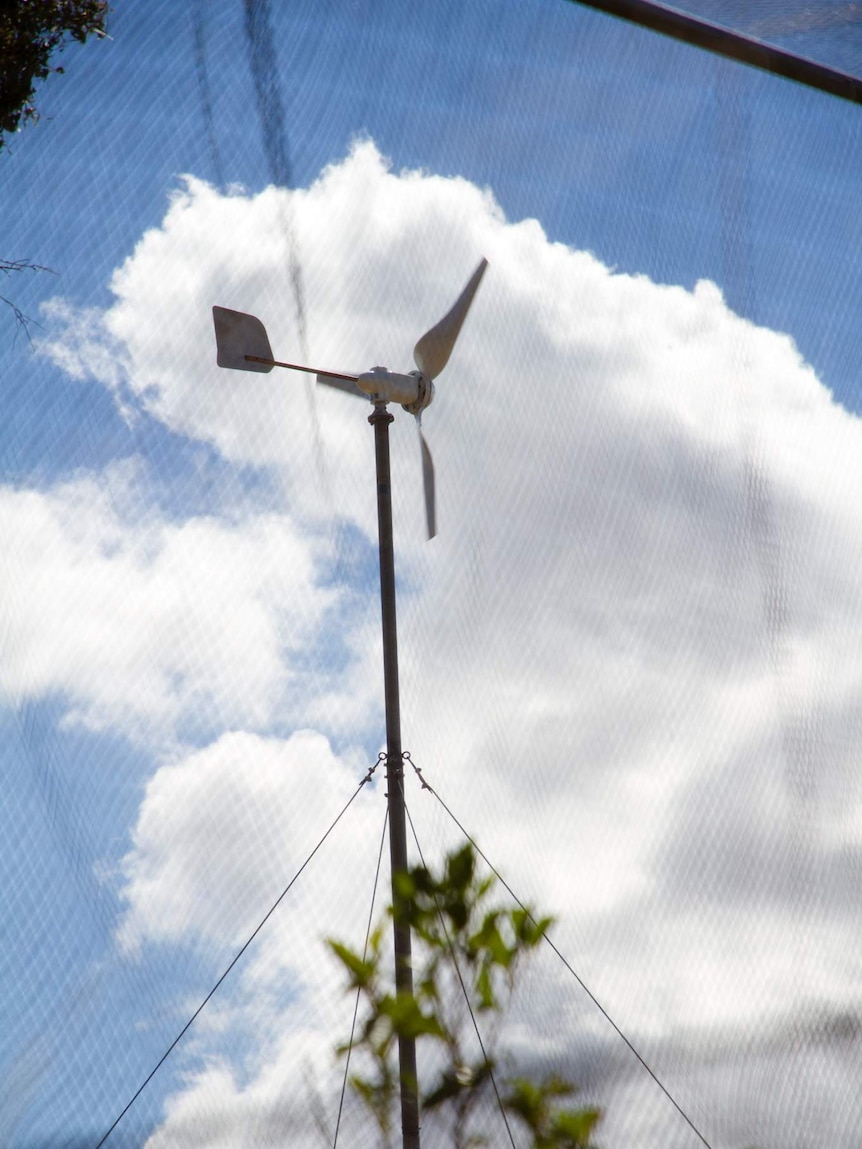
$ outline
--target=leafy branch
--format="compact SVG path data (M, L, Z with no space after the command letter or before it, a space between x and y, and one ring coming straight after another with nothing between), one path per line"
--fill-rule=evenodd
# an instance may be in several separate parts
M398 1036L407 1036L435 1044L439 1067L420 1099L425 1110L446 1110L450 1116L453 1149L469 1149L486 1141L475 1128L474 1109L498 1074L496 1051L502 1019L514 993L518 969L538 945L553 919L492 902L494 879L477 876L475 851L468 845L446 857L438 874L421 865L397 876L395 908L389 907L388 916L409 925L416 941L413 995L396 994L383 952L385 919L372 932L364 956L338 940L328 939L328 946L345 971L349 988L360 993L365 1005L364 1019L352 1047L361 1054L368 1071L351 1075L351 1086L377 1123L383 1146L391 1146L399 1082L396 1058ZM554 1075L537 1083L523 1077L506 1078L500 1097L502 1106L526 1128L532 1149L587 1149L601 1112L594 1108L568 1108L563 1102L575 1092L574 1085ZM338 1054L347 1055L350 1043L339 1046ZM479 1039L479 1017L484 1035Z

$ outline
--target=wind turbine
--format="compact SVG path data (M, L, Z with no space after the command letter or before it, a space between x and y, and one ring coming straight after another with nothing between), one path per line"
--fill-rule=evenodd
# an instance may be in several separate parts
M258 317L217 306L213 307L218 366L254 372L270 372L275 365L316 375L317 382L369 400L375 408L367 421L374 427L375 439L379 551L387 747L386 769L393 907L397 910L401 898L396 885L396 875L407 870L407 856L397 652L396 604L391 497L389 426L394 417L386 409L390 402L399 404L416 418L420 444L428 537L436 534L436 503L433 461L421 427L421 415L434 399L434 382L446 366L488 263L483 258L448 314L422 336L414 347L415 370L401 375L379 366L360 374L324 370L274 359L265 327ZM403 1149L420 1149L415 1038L399 1037L399 1058ZM394 914L395 981L397 994L413 995L410 929Z

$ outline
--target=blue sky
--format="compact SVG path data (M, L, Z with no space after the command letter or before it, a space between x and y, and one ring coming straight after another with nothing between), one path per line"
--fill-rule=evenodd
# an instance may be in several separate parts
M264 316L276 355L291 358L299 338L287 265L300 261L312 358L320 366L407 368L413 341L446 309L483 253L491 269L425 426L437 459L441 538L424 544L412 429L403 415L393 430L402 614L405 743L525 890L552 908L588 982L641 1044L716 1145L784 1145L788 1127L817 1144L801 1100L780 1112L757 1095L757 1075L804 1080L831 1116L830 1144L852 1145L858 1104L844 1094L856 1068L852 1050L822 1037L836 1018L857 1019L862 989L852 891L862 838L856 781L859 498L860 110L565 3L297 4L272 14L287 151L296 196L271 191L274 121L266 145L240 3L118 4L106 42L71 48L40 96L41 121L12 140L2 158L3 253L54 269L7 279L2 289L35 321L32 346L3 311L2 519L6 538L3 865L5 880L3 993L13 1018L0 1039L0 1130L10 1146L94 1143L369 764L382 742L370 453L362 409L289 376L234 377L216 371L208 308L217 302ZM329 1047L312 1039L345 1015L333 972L318 971L318 937L361 922L379 824L376 791L339 847L358 883L349 892L333 860L314 873L294 925L282 922L189 1045L166 1067L115 1135L119 1145L254 1143L248 1120L285 1121L276 1087L307 1056L328 1089ZM603 1144L689 1145L691 1134L618 1056L613 1039L551 967L530 1008L566 1020L544 1052L564 1069L574 1065L609 1111ZM535 1052L527 1011L511 1041L522 1056ZM439 847L447 831L429 819L427 832Z

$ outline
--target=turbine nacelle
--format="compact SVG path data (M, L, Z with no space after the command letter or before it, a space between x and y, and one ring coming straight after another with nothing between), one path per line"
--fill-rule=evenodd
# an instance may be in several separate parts
M417 370L405 375L392 372L381 366L377 366L372 369L357 376L356 383L360 390L374 402L397 403L410 413L418 416L433 400L435 391L433 382ZM328 382L325 378L319 377L319 382Z

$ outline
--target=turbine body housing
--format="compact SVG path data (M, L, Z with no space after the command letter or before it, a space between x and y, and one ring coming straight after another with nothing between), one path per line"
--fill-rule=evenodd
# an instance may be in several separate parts
M402 405L415 404L419 396L419 381L414 374L405 375L392 372L381 366L376 366L370 371L361 373L357 378L357 385L368 397L376 397L386 402L394 402Z

